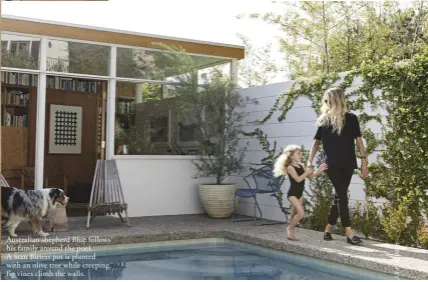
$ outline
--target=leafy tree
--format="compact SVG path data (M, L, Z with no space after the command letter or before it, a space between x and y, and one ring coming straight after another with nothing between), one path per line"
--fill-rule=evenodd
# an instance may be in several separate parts
M250 15L250 18L260 18L267 22L278 26L284 34L280 40L281 50L285 53L289 71L291 72L293 78L302 74L313 75L321 71L330 72L329 51L328 39L330 34L330 27L334 24L333 11L337 3L324 1L318 2L302 1L304 2L286 2L283 4L287 6L287 12L283 14L279 14L271 12L261 15L257 13Z
M68 49L69 61L68 72L75 73L91 74L98 75L102 75L107 76L109 67L108 68L110 49L108 46L91 44L75 42L68 42Z
M366 197L364 203L357 202L354 210L351 214L351 221L354 229L363 233L366 239L370 238L385 239L385 232L381 223L379 216L379 208L375 206L375 205L371 199Z
M287 62L288 69L292 74L293 79L303 76L308 77L324 73L348 71L356 68L360 68L364 62L376 63L385 58L392 58L398 61L411 58L422 51L428 43L427 24L428 7L425 1L414 1L404 8L396 1L371 2L367 1L335 1L331 2L323 1L301 1L297 2L281 2L277 5L285 5L285 13L270 12L263 15L257 13L249 15L250 18L260 19L276 26L283 32L280 43Z
M272 45L273 44L269 43L264 46L259 48L255 48L251 43L249 39L243 35L239 34L238 36L241 40L245 48L246 56L245 54L245 59L240 61L238 67L239 75L238 75L241 87L251 87L260 85L264 85L269 83L278 75L279 68L275 62L271 55L272 53Z
M148 83L144 83L142 87L142 92L143 102L146 102L154 100L161 100L162 98L162 94L163 86L159 84Z
M24 48L16 50L17 51L11 52L10 51L3 48L2 47L1 54L1 66L3 67L7 67L27 69L38 69L38 58L33 57L29 52L29 48Z
M229 78L220 72L217 72L210 76L210 83L198 85L199 89L195 92L192 85L187 82L184 82L181 89L177 89L176 93L178 93L177 102L183 113L189 115L195 120L199 133L199 143L203 152L198 160L194 163L198 172L197 176L202 177L214 177L216 180L216 184L221 184L224 179L232 174L241 172L244 168L243 161L247 148L239 145L240 138L245 114L242 110L246 104L246 99L244 99L236 89L236 87Z
M159 79L163 77L162 71L159 67L156 60L155 54L149 51L144 50L127 48L117 48L117 76L124 77L136 78L153 79Z
M222 184L225 178L235 173L240 173L244 169L243 159L247 150L246 146L239 146L244 118L247 114L242 109L253 100L241 96L231 78L214 68L208 76L203 77L204 81L198 84L197 79L193 74L197 62L180 47L169 46L161 44L164 49L162 53L163 62L169 62L164 68L166 73L175 74L174 93L176 104L182 114L194 120L198 134L195 134L201 149L201 154L194 164L197 170L195 177L204 177L214 178L216 184Z

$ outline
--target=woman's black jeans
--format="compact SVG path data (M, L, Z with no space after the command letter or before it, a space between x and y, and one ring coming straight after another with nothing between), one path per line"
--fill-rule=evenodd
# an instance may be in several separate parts
M350 220L348 202L348 189L351 182L352 176L355 168L328 168L326 171L334 187L336 194L336 198L333 202L328 219L328 223L335 226L340 214L341 222L343 227L350 227Z

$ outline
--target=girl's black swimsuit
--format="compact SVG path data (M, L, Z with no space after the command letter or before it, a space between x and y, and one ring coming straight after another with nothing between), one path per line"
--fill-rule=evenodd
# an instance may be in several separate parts
M299 199L302 197L304 189L305 180L301 181L300 183L295 181L293 177L289 176L290 182L290 187L287 194L287 198L290 198L288 197L293 196ZM293 166L295 169L299 177L300 176L306 171L304 169L301 165L298 167Z

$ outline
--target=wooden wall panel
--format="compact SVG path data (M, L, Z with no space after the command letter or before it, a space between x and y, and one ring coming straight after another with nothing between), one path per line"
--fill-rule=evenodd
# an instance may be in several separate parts
M26 166L27 148L28 132L28 128L16 127L2 126L1 131L2 145L1 149L2 157L2 170L12 170L21 169Z
M59 90L47 89L46 104L46 117L45 140L45 165L44 169L46 177L51 173L66 173L69 180L69 185L77 182L82 183L91 184L96 163L96 149L94 145L97 137L97 125L96 121L97 113L96 109L97 105L97 95L93 94L74 92L70 92ZM82 107L82 154L49 154L49 129L50 105L52 104L78 106Z
M9 185L16 187L19 187L20 183L20 173L22 168L26 166L27 156L28 128L3 126L1 128L1 150L2 166L1 171L3 175L6 179Z

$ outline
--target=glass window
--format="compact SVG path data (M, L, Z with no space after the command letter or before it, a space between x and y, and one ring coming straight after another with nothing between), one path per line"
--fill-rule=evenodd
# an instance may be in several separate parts
M195 122L191 117L181 113L176 104L176 87L172 84L143 83L139 84L119 82L117 84L115 154L144 155L182 155L193 154L199 150L198 141L198 132Z
M198 70L198 83L202 84L206 84L211 82L211 78L213 74L213 71L219 71L226 74L230 73L231 63L229 60L228 62L219 64L217 65L211 66L204 68Z
M84 43L69 41L63 41L48 39L47 60L47 70L57 72L71 73L95 75L107 76L108 72L110 51L110 47L108 46Z
M157 51L141 49L123 48L117 48L117 77L157 80L166 80L166 78L185 73L194 70L223 63L227 61L226 59L203 56L190 55L182 56L179 54L163 51Z
M30 37L12 34L2 33L1 40L2 47L1 54L1 66L6 67L26 69L39 69L40 38L34 37Z

